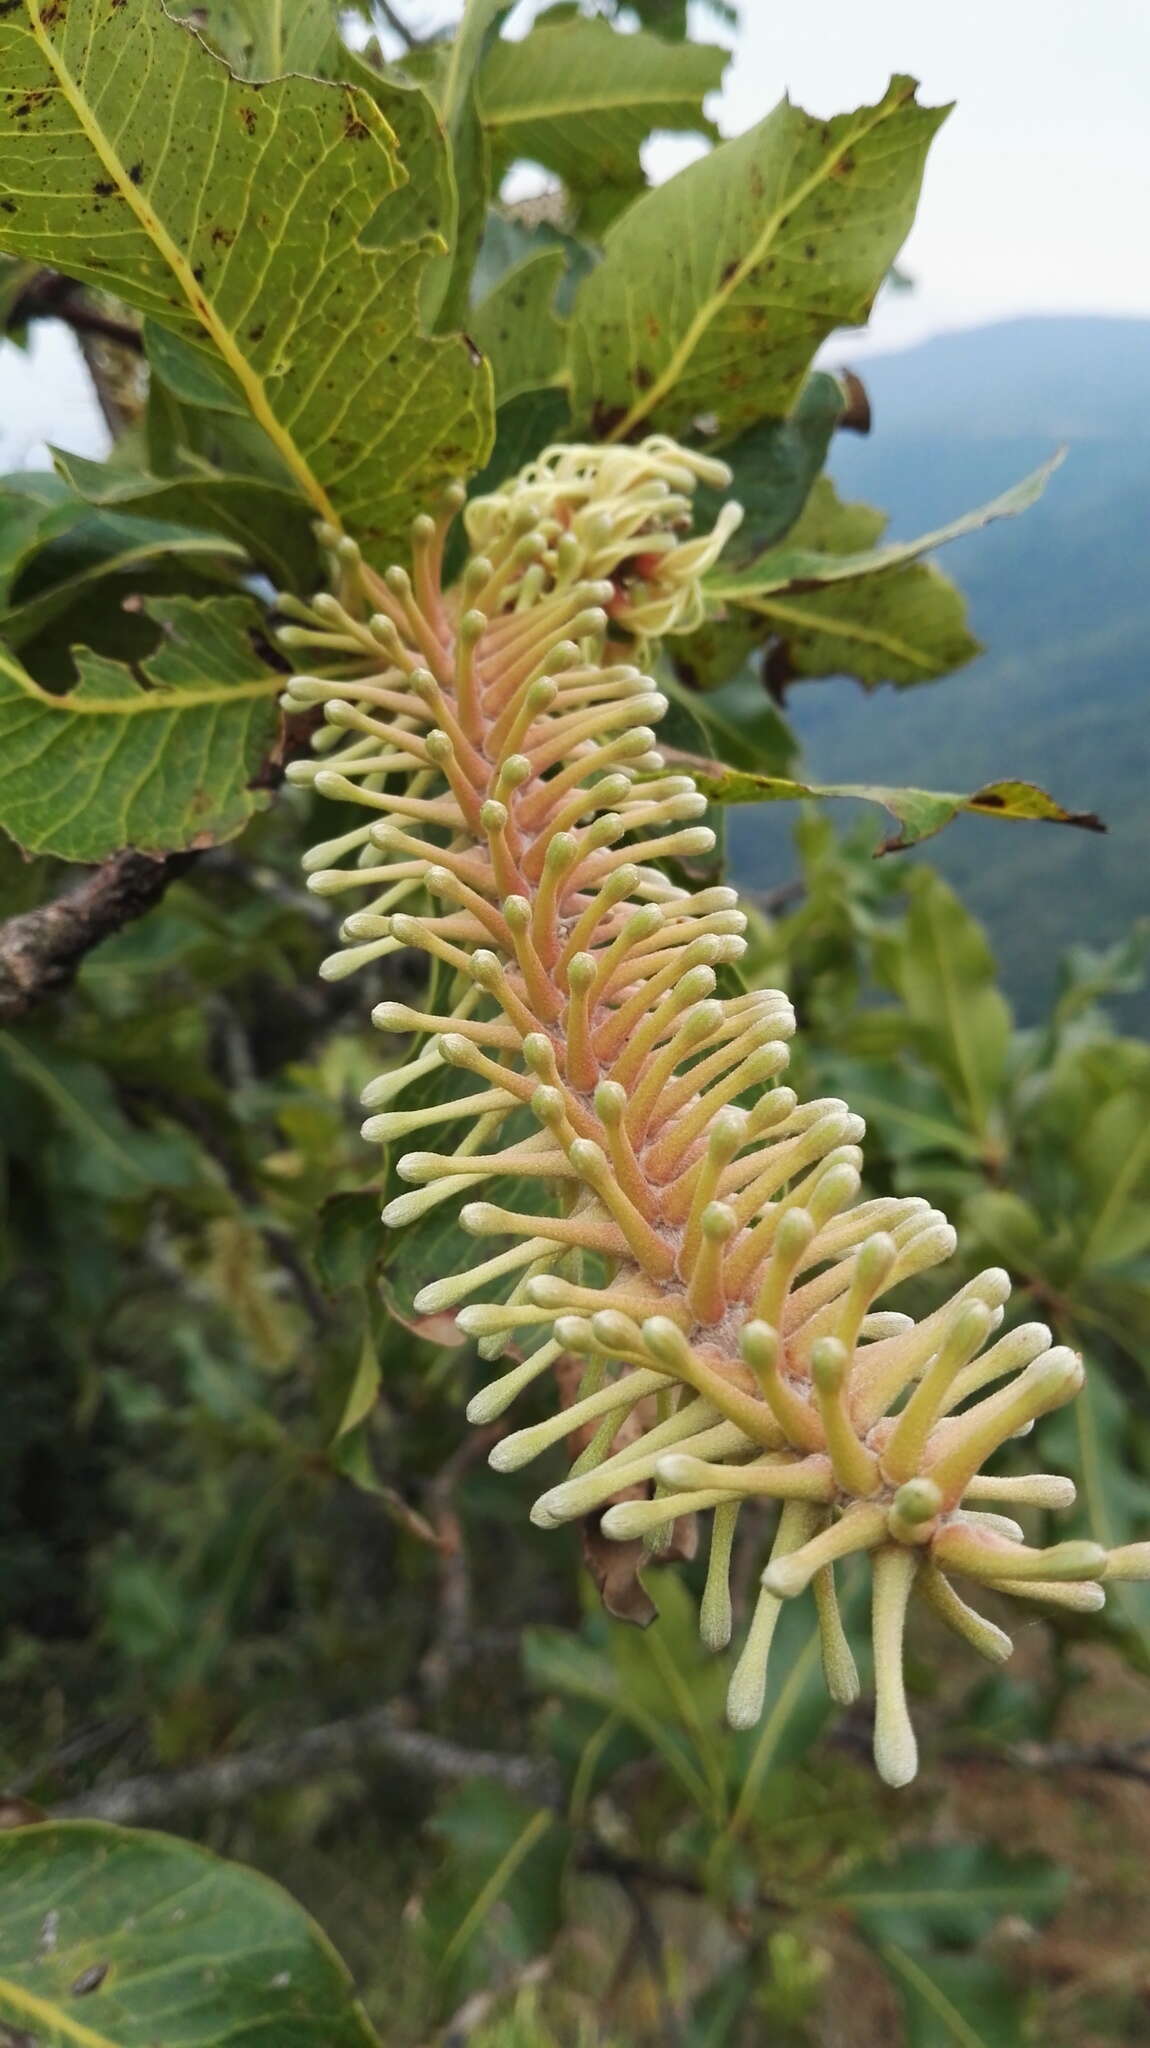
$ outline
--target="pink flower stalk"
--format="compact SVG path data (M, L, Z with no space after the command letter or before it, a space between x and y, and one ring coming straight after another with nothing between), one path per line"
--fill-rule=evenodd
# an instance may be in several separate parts
M666 1541L677 1516L707 1509L714 1518L701 1632L716 1649L731 1637L729 1566L735 1521L746 1502L780 1502L777 1532L728 1697L731 1722L750 1726L761 1713L771 1639L782 1602L813 1588L830 1693L849 1702L859 1685L835 1596L835 1563L866 1551L872 1559L877 1768L892 1785L913 1777L917 1756L903 1689L903 1636L912 1591L989 1659L1009 1655L1010 1638L966 1603L952 1579L1083 1612L1103 1605L1105 1576L1150 1576L1150 1544L1111 1554L1081 1540L1032 1549L1000 1505L1069 1506L1075 1489L1059 1476L986 1477L981 1469L999 1445L1078 1392L1083 1366L1038 1323L997 1336L1010 1286L1005 1272L984 1271L921 1322L876 1306L890 1290L952 1254L955 1232L924 1200L860 1198L862 1120L835 1098L803 1103L780 1081L794 1016L778 990L719 995L719 970L745 952L744 920L730 888L684 889L660 865L711 851L704 801L689 776L668 771L653 732L667 701L639 664L649 640L696 625L704 614L703 577L741 515L728 503L711 535L689 537L694 486L730 482L724 466L656 437L637 448L556 448L463 514L473 551L455 585L444 589L441 563L462 490L412 526L412 567L375 574L346 539L332 545L333 593L292 611L285 644L315 650L327 673L292 677L284 703L325 708L316 758L287 772L358 808L361 822L305 858L313 891L359 898L322 973L337 978L404 946L426 951L453 1006L435 1013L385 1001L373 1014L383 1031L419 1033L425 1049L366 1090L367 1138L385 1143L468 1123L453 1151L408 1151L397 1170L413 1187L383 1210L393 1227L508 1177L540 1184L539 1208L467 1199L463 1227L503 1247L423 1288L416 1309L455 1314L487 1360L513 1359L469 1404L473 1422L492 1421L566 1352L587 1361L575 1404L497 1442L490 1462L513 1470L580 1429L593 1433L567 1479L537 1500L532 1517L545 1527L601 1510L607 1536ZM428 1108L402 1109L404 1087L443 1065L463 1069L475 1086ZM642 1483L650 1497L609 1503Z

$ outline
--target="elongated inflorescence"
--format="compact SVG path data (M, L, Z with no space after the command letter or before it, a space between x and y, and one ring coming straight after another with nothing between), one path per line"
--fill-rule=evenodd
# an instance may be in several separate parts
M801 1103L781 1080L794 1016L780 991L720 992L720 976L744 953L743 918L730 888L680 886L663 865L707 855L714 841L692 778L669 771L654 734L667 702L641 664L650 641L700 622L702 577L741 515L728 504L710 535L689 537L693 489L729 481L723 466L657 437L636 448L552 448L499 493L472 501L463 514L472 552L454 585L443 587L443 554L464 491L413 523L411 567L375 574L350 542L330 536L333 592L291 612L284 643L309 650L321 673L292 677L285 703L324 708L315 758L288 773L355 807L360 822L306 857L311 889L355 901L323 973L335 979L407 946L431 957L442 1008L380 1003L373 1018L384 1032L418 1034L423 1049L368 1087L366 1137L433 1145L437 1128L453 1134L451 1149L406 1151L397 1171L412 1186L383 1211L397 1227L458 1196L464 1228L498 1247L422 1289L418 1311L450 1311L498 1371L469 1405L473 1422L494 1420L565 1353L586 1361L575 1404L498 1441L491 1463L510 1471L578 1431L591 1438L566 1479L536 1500L533 1517L546 1527L599 1511L607 1536L665 1542L678 1516L710 1510L713 1536L700 1625L714 1648L732 1633L729 1569L735 1521L749 1503L779 1503L776 1535L728 1696L731 1722L750 1726L761 1712L771 1638L783 1600L813 1589L830 1692L846 1702L859 1685L835 1595L835 1564L867 1551L873 1573L877 1767L895 1785L913 1776L916 1751L904 1697L902 1643L912 1591L989 1659L1009 1654L1010 1639L956 1591L955 1577L1052 1606L1088 1612L1103 1605L1105 1576L1150 1576L1150 1544L1111 1554L1082 1540L1033 1549L1002 1508L1069 1506L1073 1486L1059 1476L987 1477L982 1468L999 1446L1078 1391L1083 1366L1037 1322L998 1335L1010 1286L1003 1271L982 1272L920 1322L877 1305L894 1287L949 1257L956 1239L945 1217L918 1198L862 1198L862 1121L836 1098ZM405 1110L404 1090L443 1067L461 1069L463 1091ZM537 1199L491 1200L509 1182L529 1184Z

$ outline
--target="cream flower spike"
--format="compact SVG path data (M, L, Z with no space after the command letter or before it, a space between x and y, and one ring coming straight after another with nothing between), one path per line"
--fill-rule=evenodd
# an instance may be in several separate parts
M562 572L576 578L611 579L625 563L632 569L626 588L608 608L610 618L642 640L695 629L705 615L701 580L741 521L742 509L728 501L710 535L685 542L678 535L691 527L693 490L700 481L720 490L730 485L730 470L719 460L682 448L664 436L652 436L636 447L551 446L498 492L472 500L464 514L466 528L473 546L485 554L515 531L521 533L525 519L563 553Z
M451 1151L407 1150L383 1221L395 1229L462 1195L464 1228L495 1243L471 1269L432 1280L415 1299L420 1312L450 1312L498 1370L467 1411L476 1423L495 1419L567 1354L586 1360L575 1404L501 1438L490 1462L508 1471L590 1429L568 1479L543 1491L532 1513L544 1527L595 1512L609 1537L646 1537L654 1555L686 1512L713 1517L701 1633L717 1649L731 1637L730 1551L738 1515L777 1502L777 1533L729 1691L729 1719L743 1727L759 1717L780 1603L812 1590L830 1693L849 1701L859 1686L836 1599L835 1563L870 1558L876 1681L876 1763L889 1783L905 1784L917 1765L903 1682L903 1642L913 1595L988 1658L1007 1656L1011 1640L965 1601L952 1580L1084 1613L1102 1606L1110 1579L1150 1576L1150 1543L1107 1553L1089 1541L1032 1547L1000 1507L1066 1508L1074 1487L1059 1475L985 1475L986 1460L1081 1387L1082 1363L1035 1323L1000 1334L1010 1283L996 1268L975 1277L920 1321L878 1305L889 1290L950 1258L956 1238L945 1218L917 1198L861 1198L863 1122L836 1098L801 1103L781 1079L795 1018L779 990L718 995L718 971L746 950L734 891L680 888L662 863L707 853L714 842L691 778L668 771L654 734L667 702L635 660L649 637L687 629L704 614L703 576L740 517L729 505L706 536L690 537L693 490L728 483L724 466L656 436L635 448L555 447L463 513L473 551L454 586L442 584L443 547L463 489L413 523L410 566L374 572L350 542L327 533L333 591L308 605L285 599L284 645L312 651L325 673L292 676L284 704L324 709L314 758L287 773L350 805L358 822L304 858L311 890L357 901L322 972L340 978L410 946L437 962L449 1007L435 1014L389 1000L372 1013L385 1033L416 1033L423 1047L366 1089L367 1139L433 1144L437 1128L466 1129ZM470 1077L462 1095L405 1110L404 1091L447 1064ZM491 1198L510 1177L539 1186L541 1199L517 1211Z

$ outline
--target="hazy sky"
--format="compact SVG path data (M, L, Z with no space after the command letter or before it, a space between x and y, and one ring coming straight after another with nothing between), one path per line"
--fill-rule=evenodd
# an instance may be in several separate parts
M1031 311L1101 311L1150 315L1150 0L812 0L743 0L741 30L717 117L726 132L738 132L761 117L785 90L799 104L823 116L875 100L893 71L918 77L925 102L958 102L932 146L918 218L903 259L920 289L881 308L876 339L886 346L929 330ZM696 32L716 35L700 9Z
M909 295L883 295L868 338L852 340L852 357L915 340L924 333L1029 311L1103 311L1150 315L1150 0L814 0L743 0L741 30L717 115L726 133L738 132L762 117L783 93L822 116L878 98L892 70L918 76L926 101L959 103L933 145L919 215L903 259L918 288ZM103 440L67 335L42 325L30 360L7 346L0 353L0 464L18 467L50 432L67 446L96 454ZM692 150L673 137L651 149L651 173L667 176ZM411 19L442 23L450 8L411 4ZM700 8L697 32L723 39ZM526 5L514 19L524 24L535 9Z

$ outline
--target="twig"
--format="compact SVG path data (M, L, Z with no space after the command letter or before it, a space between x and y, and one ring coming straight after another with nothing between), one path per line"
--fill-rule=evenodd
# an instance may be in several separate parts
M18 327L38 318L55 318L71 328L77 335L99 338L136 354L144 353L140 330L130 323L106 314L82 296L82 287L74 280L49 270L38 273L18 295L8 313L7 326Z
M426 46L426 39L418 35L408 27L388 0L376 0L377 11L386 23L400 38L408 50L416 50Z
M53 1808L53 1818L97 1819L124 1825L149 1825L181 1813L214 1811L242 1804L263 1791L305 1782L320 1774L383 1760L446 1784L485 1778L546 1806L559 1803L558 1773L548 1761L469 1749L428 1732L402 1726L393 1707L383 1707L320 1726L272 1744L177 1771L134 1777L97 1788Z
M422 1659L419 1672L420 1683L431 1701L443 1699L457 1669L466 1661L473 1644L470 1565L461 1518L456 1503L456 1490L468 1471L485 1456L495 1441L504 1434L505 1426L501 1421L473 1433L460 1444L426 1489L426 1513L438 1540L440 1556L439 1622L432 1640Z
M1083 1769L1124 1777L1150 1785L1150 1761L1141 1761L1150 1755L1150 1735L1124 1743L1102 1741L1082 1744L1065 1741L1047 1743L1025 1742L1008 1745L999 1750L966 1750L962 1753L965 1758L1006 1764L1039 1772Z
M187 852L156 858L130 848L117 853L87 874L81 882L50 902L0 924L0 1021L14 1021L41 1001L70 984L87 952L127 924L146 913L159 901L172 881L184 873L196 856Z
M212 849L196 848L155 857L130 847L118 851L55 900L0 923L0 1023L19 1018L44 999L69 986L87 952L159 903L169 885ZM260 786L274 791L282 783L285 763L308 751L314 721L290 717L273 750L256 776Z

